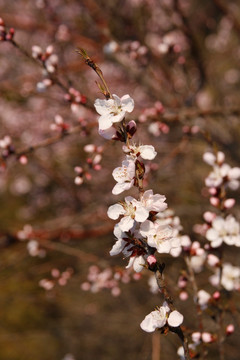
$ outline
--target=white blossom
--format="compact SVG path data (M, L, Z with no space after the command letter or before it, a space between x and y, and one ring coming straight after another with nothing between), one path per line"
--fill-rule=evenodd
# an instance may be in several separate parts
M169 326L173 327L177 327L181 325L183 321L184 318L182 314L176 310L173 311L169 314L168 321Z
M180 222L180 220L178 216L174 216L174 212L170 209L166 209L165 211L161 212L160 212L156 215L157 219L155 222L163 226L170 226L172 231L171 239L170 241L171 245L169 253L174 257L178 257L182 251L182 248L189 248L191 245L191 241L188 235L181 235L180 232L182 230L182 226Z
M225 157L224 153L218 151L216 156L210 152L206 152L203 156L203 160L208 164L213 167L213 171L210 172L210 173L205 180L205 185L208 187L217 187L222 186L223 182L227 183L228 187L234 190L238 189L240 182L239 184L240 174L240 168L238 167L231 168L228 164L224 163Z
M126 112L132 112L134 108L134 100L128 95L124 95L123 97L119 98L117 95L113 94L113 98L106 100L96 99L94 105L99 115L101 115L99 119L98 118L99 124L99 130L103 131L104 130L111 128L111 127L114 123L122 121L124 119Z
M141 199L142 206L146 208L149 211L160 212L164 211L167 207L167 205L165 202L166 198L164 195L156 194L154 195L152 190L149 190L145 191Z
M213 220L211 228L207 230L206 234L206 238L210 241L212 247L215 248L221 246L224 241L227 245L234 245L239 247L240 245L240 225L232 215L228 215L225 220L222 217L218 216Z
M204 290L199 290L197 294L198 302L199 306L200 304L201 309L205 309L209 300L211 297L211 295L207 292Z
M118 224L116 224L114 228L114 234L117 239L116 243L113 246L110 252L110 255L113 256L118 254L122 252L124 252L125 257L126 256L130 256L132 252L131 251L129 252L127 251L131 249L132 245L127 243L124 239L124 237L127 238L127 235L120 229Z
M153 191L148 189L143 195L139 201L130 196L125 198L125 202L116 204L109 207L108 212L109 217L114 220L118 219L121 214L124 217L120 220L119 225L120 229L125 232L129 231L134 225L135 221L141 223L147 220L150 211L158 212L163 210L168 206L165 202L165 196L158 194L153 195Z
M183 321L183 315L176 310L175 310L171 312L166 302L164 302L163 306L154 311L153 311L145 317L145 319L141 322L140 326L144 331L148 332L152 332L162 327L163 327L167 322L169 326L173 327L177 327L181 325Z
M137 273L142 271L144 267L145 262L146 262L144 257L142 256L131 256L128 264L126 267L128 270L128 268L133 267L134 271L137 272Z
M206 259L206 253L203 248L202 251L195 255L190 257L190 264L194 272L198 273L202 271L203 266Z
M221 284L225 289L229 291L238 290L240 289L240 268L238 267L233 266L229 263L224 263L222 269ZM209 278L210 282L213 286L218 286L219 284L219 269L216 269L214 275L213 275Z
M157 153L152 145L141 145L137 146L135 145L131 145L128 147L124 146L124 151L128 153L134 158L141 156L142 159L147 160L152 160L156 157Z
M155 294L159 293L160 290L159 289L158 285L156 281L155 275L151 275L148 280L148 283L150 290L151 293Z
M168 226L163 225L159 225L148 220L146 220L146 221L142 223L140 227L140 231L141 235L147 237L147 243L152 247L156 248L159 253L169 253L171 249L171 241L172 231L170 227Z
M116 135L116 129L112 126L107 129L103 130L104 129L99 129L98 131L100 136L101 136L106 139L109 140L115 137Z
M165 307L164 305L147 315L141 323L140 326L142 329L143 330L147 332L152 332L159 328L163 327L166 324L167 320L167 316L169 309L170 308L166 305Z
M224 162L225 158L225 154L223 152L219 151L216 155L210 152L205 152L203 155L203 159L208 165L213 166L216 164L220 165Z
M114 187L112 191L113 195L118 195L124 191L129 189L133 186L134 182L135 170L135 163L132 159L127 159L122 162L122 166L115 169L114 169L112 174L114 179L118 182L117 183Z

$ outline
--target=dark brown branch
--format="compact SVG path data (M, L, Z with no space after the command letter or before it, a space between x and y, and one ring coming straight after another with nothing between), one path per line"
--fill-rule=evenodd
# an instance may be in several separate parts
M207 77L203 59L202 54L200 48L198 44L198 41L191 25L188 18L184 13L181 8L181 5L179 4L179 0L174 0L174 6L176 10L180 16L182 20L183 25L182 29L189 42L190 47L192 56L198 68L200 76L200 81L198 91L201 89L206 81Z
M23 155L26 155L33 152L38 149L41 148L51 145L58 142L59 141L68 136L79 132L82 130L82 125L78 125L70 129L62 131L61 133L53 137L49 138L46 139L34 145L21 149L20 150L15 152L13 155L17 156L18 158Z

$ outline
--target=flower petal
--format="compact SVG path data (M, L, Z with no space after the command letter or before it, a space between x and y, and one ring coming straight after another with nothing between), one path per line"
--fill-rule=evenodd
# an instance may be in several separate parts
M175 310L171 312L168 318L168 322L169 326L173 327L177 327L181 325L183 321L184 318L182 314L176 310Z
M143 159L148 160L152 160L156 157L157 153L152 145L141 145L143 146L139 146L140 154Z
M119 223L119 227L122 231L126 232L130 230L133 227L134 223L134 218L133 220L130 216L127 216L123 217Z
M134 183L133 179L131 182L117 183L114 187L112 191L113 194L116 195L120 194L121 193L126 190L129 190L133 185L133 181Z
M114 220L118 219L119 216L124 214L125 212L125 211L122 205L118 204L113 204L115 205L110 206L107 212L108 217Z
M119 254L124 248L127 243L127 242L121 239L120 239L115 242L117 243L115 243L110 251L110 255L113 256Z
M127 94L128 95L124 95L121 99L121 106L123 110L124 111L129 112L129 113L133 111L134 107L134 100Z

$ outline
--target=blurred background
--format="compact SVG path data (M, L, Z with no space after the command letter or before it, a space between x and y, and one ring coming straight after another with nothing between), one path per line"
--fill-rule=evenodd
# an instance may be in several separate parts
M108 270L122 272L127 263L121 256L110 258L109 252L114 242L112 230L115 223L106 216L108 207L124 196L116 198L111 192L115 183L111 175L114 168L120 166L123 156L120 143L107 141L98 135L97 116L93 108L94 99L102 97L96 84L97 76L74 50L78 47L84 48L101 68L111 91L119 96L128 94L135 100L135 110L127 118L137 121L138 129L135 141L154 145L158 155L147 170L151 170L144 186L166 196L168 205L180 217L184 233L204 244L206 240L193 232L193 225L203 222L202 213L211 208L203 181L211 169L202 160L202 153L213 146L226 154L226 162L233 166L240 166L239 90L240 86L240 12L239 1L208 0L97 0L22 0L14 1L0 0L0 16L4 21L6 32L11 28L15 29L14 42L6 39L0 43L0 133L2 152L0 182L0 245L1 249L0 274L0 360L63 360L122 359L155 360L178 359L176 352L181 343L174 335L160 336L143 333L139 325L145 316L161 303L161 297L149 291L147 271L140 279L130 273L120 285L120 294L112 294L110 289L87 288L86 282L89 272ZM160 259L166 263L166 280L179 310L184 314L187 329L196 330L196 313L191 296L185 303L178 300L177 278L184 267L183 259L167 257ZM43 68L41 61L32 58L32 46L40 46L44 54L49 45L53 45L53 72ZM226 360L238 359L238 331L226 341ZM239 249L225 248L225 259L239 267ZM198 276L199 286L211 291L208 279L210 272L205 271ZM218 359L217 344L209 346L209 359ZM94 168L92 161L97 153L102 155L101 169ZM239 314L227 314L229 321L239 321ZM62 137L62 127L59 122L73 133ZM94 154L85 150L88 144L95 144ZM239 201L233 213L240 219ZM239 191L229 194L239 200ZM231 301L239 300L238 293ZM205 324L211 326L211 319Z

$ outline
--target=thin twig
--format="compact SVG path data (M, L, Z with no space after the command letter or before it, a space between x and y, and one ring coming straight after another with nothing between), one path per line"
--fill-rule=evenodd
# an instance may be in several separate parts
M69 246L62 243L43 240L45 241L41 242L41 246L48 249L56 251L79 258L83 262L92 262L96 263L99 260L97 256L93 255L94 254L87 253L79 249L73 248Z
M155 268L155 277L159 288L162 295L163 295L164 299L167 303L171 311L175 310L175 308L173 304L173 300L169 293L168 292L164 278L163 273L164 265L157 264ZM171 327L170 326L170 330L178 335L179 339L181 340L184 351L184 354L185 360L190 360L190 358L188 346L188 342L187 337L185 337L181 327L179 326L175 328Z
M85 50L81 48L77 48L76 51L76 52L82 56L86 64L94 70L100 79L102 83L102 84L97 83L98 86L100 90L106 98L107 99L112 98L112 95L105 80L102 72L99 66L90 58Z

